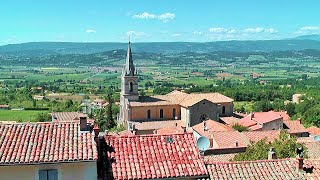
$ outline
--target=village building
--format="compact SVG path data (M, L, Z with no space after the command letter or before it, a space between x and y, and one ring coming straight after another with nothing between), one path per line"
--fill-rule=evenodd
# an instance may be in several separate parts
M81 124L70 122L47 122L45 123L28 123L0 124L0 179L16 180L20 179L27 180L60 180L64 179L73 180L97 180L97 153L96 144L94 140L94 135L86 129L82 128Z
M207 177L207 172L204 163L197 147L192 133L184 133L182 134L160 135L140 135L123 137L119 136L113 136L107 135L99 142L98 146L101 152L106 155L106 157L99 155L99 160L98 164L104 165L97 171L102 172L98 175L102 179L117 179L119 180L130 179L201 179Z
M191 127L207 119L218 121L220 117L227 116L231 116L233 113L233 99L230 98L218 93L208 93L190 94L176 90L166 95L150 96L139 96L138 89L138 75L133 60L130 41L129 42L125 66L124 66L121 78L120 110L120 112L118 119L118 124L124 124L129 130L140 131L145 131L142 133L151 133L155 130L161 128L162 124L167 124L171 121L185 127ZM153 122L148 127L141 124Z
M238 125L239 124L248 128L253 131L258 130L264 131L265 130L279 130L283 129L283 118L279 113L271 111L267 112L254 112L243 118L238 121Z
M5 104L6 105L0 105L0 110L10 110L10 106Z
M51 112L52 122L74 122L81 123L79 122L83 121L87 122L88 126L92 126L94 123L94 119L92 119L88 118L88 115L78 112Z

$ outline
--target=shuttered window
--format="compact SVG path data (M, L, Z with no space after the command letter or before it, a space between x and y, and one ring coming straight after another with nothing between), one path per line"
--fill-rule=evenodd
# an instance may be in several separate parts
M39 170L39 180L58 180L58 171L55 169L49 169L45 170Z

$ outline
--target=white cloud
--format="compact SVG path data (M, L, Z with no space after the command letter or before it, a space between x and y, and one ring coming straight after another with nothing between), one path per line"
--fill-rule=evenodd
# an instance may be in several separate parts
M146 12L143 12L145 13L133 15L132 17L136 19L155 19L159 20L163 22L167 22L171 20L175 19L176 15L172 13L166 13L160 14L158 15Z
M209 32L216 33L228 33L232 34L237 32L238 31L234 29L230 29L219 27L212 27L214 28L210 28L209 31Z
M155 14L151 14L147 12L145 12L141 14L134 15L133 18L142 19L155 19L157 16Z
M257 27L255 28L248 28L243 30L243 32L248 33L267 33L271 34L279 32L275 29L273 28L267 28Z
M159 14L158 19L164 22L168 22L167 21L175 19L175 14L171 13L165 13L160 15Z
M216 27L214 28L210 28L209 31L215 33L227 32L228 30L224 28L220 27Z
M231 29L226 32L232 34L238 32L234 29Z
M244 32L249 33L259 33L264 31L264 28L258 27L254 28L248 28L244 30Z
M133 30L129 31L126 33L127 37L130 36L130 39L139 39L147 37L148 37L150 36L146 33L144 32L140 32L132 31Z
M305 27L301 27L300 30L303 31L313 31L320 30L320 26L303 26Z
M173 37L180 37L182 35L178 33L174 34L170 35Z
M320 26L306 26L302 27L297 31L296 30L295 34L319 34L320 32Z
M84 31L87 33L96 33L96 30L92 29L88 29Z
M201 35L204 34L200 31L193 31L192 34L197 35Z
M265 32L273 34L271 33L277 33L278 31L273 28L268 28L270 29L265 29Z

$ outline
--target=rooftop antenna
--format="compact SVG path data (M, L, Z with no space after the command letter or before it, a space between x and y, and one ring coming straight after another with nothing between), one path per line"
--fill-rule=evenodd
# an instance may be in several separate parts
M201 136L197 141L197 146L200 151L200 154L203 155L204 155L204 152L209 149L210 145L210 140L206 137Z

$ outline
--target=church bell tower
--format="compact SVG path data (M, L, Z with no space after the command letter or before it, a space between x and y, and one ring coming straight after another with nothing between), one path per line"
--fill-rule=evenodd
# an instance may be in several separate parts
M134 65L132 55L131 49L131 45L130 41L129 41L127 53L126 62L122 72L121 81L121 98L126 99L128 99L128 101L137 101L139 100L138 87L138 79L137 72Z

